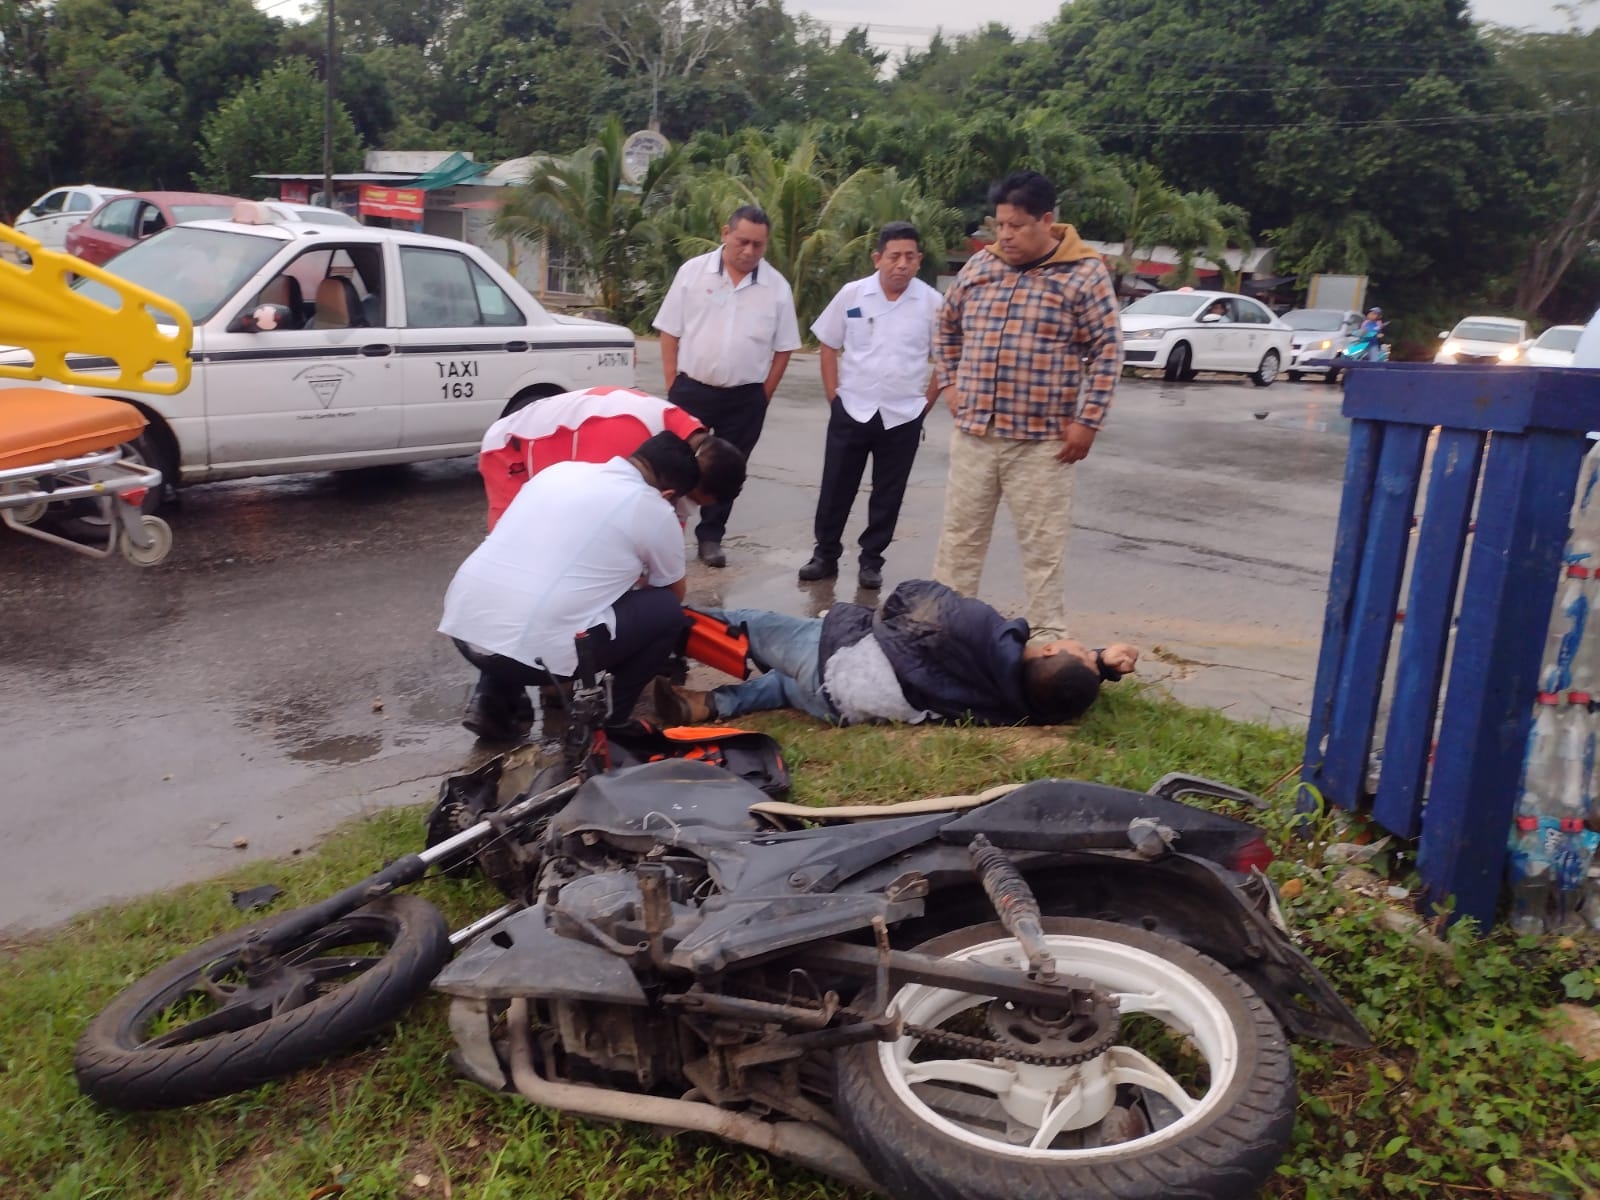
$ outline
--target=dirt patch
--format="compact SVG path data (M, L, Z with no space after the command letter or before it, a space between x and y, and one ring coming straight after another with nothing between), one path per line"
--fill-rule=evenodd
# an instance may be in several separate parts
M1559 1005L1553 1011L1553 1024L1546 1034L1554 1041L1571 1049L1587 1062L1600 1061L1600 1011L1588 1006L1568 1003Z

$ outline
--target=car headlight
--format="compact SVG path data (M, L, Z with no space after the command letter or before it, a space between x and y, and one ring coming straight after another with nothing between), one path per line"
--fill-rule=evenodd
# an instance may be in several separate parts
M1332 344L1331 340L1325 339L1319 343L1318 349L1327 350L1331 348Z
M1167 331L1160 329L1146 329L1125 333L1125 340L1151 340L1163 338Z
M1459 341L1453 339L1445 341L1441 351L1444 354L1452 357L1460 353L1462 345Z
M1513 346L1500 351L1498 355L1499 361L1503 363L1511 363L1517 361L1521 354L1521 348Z

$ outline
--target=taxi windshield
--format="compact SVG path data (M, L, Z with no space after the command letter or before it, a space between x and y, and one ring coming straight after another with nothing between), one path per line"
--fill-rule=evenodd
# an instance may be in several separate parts
M166 297L185 310L197 326L208 318L286 244L276 238L219 230L175 226L125 250L101 269ZM106 285L81 277L73 287L89 298L116 310L121 301Z

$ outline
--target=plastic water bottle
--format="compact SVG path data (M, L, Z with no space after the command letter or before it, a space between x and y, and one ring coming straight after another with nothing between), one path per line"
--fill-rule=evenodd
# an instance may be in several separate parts
M1515 821L1510 846L1509 872L1512 896L1511 926L1518 934L1535 935L1545 933L1552 892L1552 866L1546 854L1541 818L1530 816L1518 816Z
M1560 780L1557 755L1559 736L1561 730L1559 696L1553 692L1543 692L1538 695L1535 716L1526 746L1522 786L1516 810L1517 817L1536 817L1555 813Z
M1556 908L1552 929L1562 932L1582 931L1586 923L1581 913L1587 876L1594 859L1596 846L1600 844L1600 835L1590 830L1580 821L1565 818L1559 822L1559 833L1555 841L1555 853L1551 856Z
M1548 630L1541 672L1541 690L1548 692L1564 692L1573 688L1572 670L1585 636L1590 598L1590 568L1569 553L1564 577L1558 591Z

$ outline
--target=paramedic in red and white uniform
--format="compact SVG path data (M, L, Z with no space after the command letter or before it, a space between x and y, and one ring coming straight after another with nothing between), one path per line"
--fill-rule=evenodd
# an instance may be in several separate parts
M696 452L701 484L686 498L698 504L729 503L738 495L745 478L745 456L726 440L709 435L699 420L663 399L635 389L615 387L597 387L571 391L535 401L496 422L487 431L481 444L479 466L488 499L488 525L491 530L527 480L554 463L574 461L596 463L630 455L652 435L667 431L687 441Z

